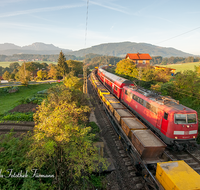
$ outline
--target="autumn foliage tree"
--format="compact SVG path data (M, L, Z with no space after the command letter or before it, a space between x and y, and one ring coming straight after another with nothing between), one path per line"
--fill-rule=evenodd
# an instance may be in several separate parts
M37 78L41 80L47 79L48 75L47 71L43 70L45 71L42 70L39 70L37 73Z
M58 79L58 74L57 70L56 65L50 64L49 66L48 77L51 78L56 79L54 80Z
M3 79L5 80L9 80L10 78L10 74L7 70L3 75Z
M122 75L126 75L130 77L136 78L138 75L138 71L136 67L136 66L132 60L126 59L124 59L120 61L117 64L117 66L115 72L118 74Z
M75 75L73 71L71 72L65 76L64 83L67 88L73 89L77 89L81 91L82 91L83 88L82 87L83 83L79 78L75 76Z
M49 92L48 100L44 101L39 107L34 117L36 124L33 139L34 142L28 156L34 161L30 166L30 168L36 167L41 169L46 168L47 173L54 173L55 177L53 182L57 187L59 189L71 189L75 186L79 189L84 180L86 184L88 177L94 170L98 171L98 167L100 162L105 166L105 160L98 155L98 151L93 145L92 140L95 136L90 133L91 128L86 126L88 113L91 111L87 104L87 100L83 93L76 89L67 88L63 85L51 88Z
M27 82L31 80L31 72L28 70L27 69L25 61L21 66L20 68L19 66L19 71L16 73L15 78L16 80L21 82L23 85L27 85L29 83Z

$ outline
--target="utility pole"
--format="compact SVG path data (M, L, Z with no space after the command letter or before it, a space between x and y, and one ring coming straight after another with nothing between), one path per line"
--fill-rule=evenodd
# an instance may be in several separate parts
M83 87L83 93L87 94L87 67L84 61L83 70L83 78L84 82Z

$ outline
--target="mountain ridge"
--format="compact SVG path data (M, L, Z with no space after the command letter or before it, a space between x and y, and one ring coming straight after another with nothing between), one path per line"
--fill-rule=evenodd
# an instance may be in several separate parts
M86 55L87 54L92 53L102 55L107 55L111 56L124 57L128 53L147 53L151 55L149 56L156 56L169 57L173 56L176 57L180 57L197 56L192 54L191 54L172 48L162 47L146 43L140 43L125 41L127 42L106 43L92 46L88 48L82 49L75 51L70 50L57 47L52 44L47 44L40 42L33 43L33 44L21 47L11 43L8 43L0 44L0 54L3 55L24 54L43 54L41 55L50 54L59 54L61 50L66 54L70 55L74 55L78 57L82 57Z

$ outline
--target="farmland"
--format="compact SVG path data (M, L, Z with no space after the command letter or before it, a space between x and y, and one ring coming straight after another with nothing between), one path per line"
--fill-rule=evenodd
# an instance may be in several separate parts
M190 62L192 63L188 63L174 64L166 65L162 65L164 67L176 69L175 73L180 72L182 72L186 70L190 70L194 71L195 70L195 66L200 66L200 62ZM160 66L161 66L161 65L157 65Z

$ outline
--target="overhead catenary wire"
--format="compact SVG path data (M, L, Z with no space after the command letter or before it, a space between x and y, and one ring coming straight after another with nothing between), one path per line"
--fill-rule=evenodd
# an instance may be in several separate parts
M155 44L159 44L173 39L183 35L191 32L195 30L200 29L200 27L196 27L198 28L195 28L186 32L183 33L175 36L167 39L159 42Z
M87 33L88 17L88 13L89 5L89 0L87 0L87 5L86 18L86 22L85 35L85 49L86 47Z
M83 68L83 80L84 78L83 91L86 95L87 93L87 67L85 62L86 58L86 54L84 50L84 52L85 56L84 54L85 59L84 57ZM86 20L85 35L85 49L86 47L87 36L87 32L88 18L88 14L89 4L89 0L87 0L87 7L86 16Z

